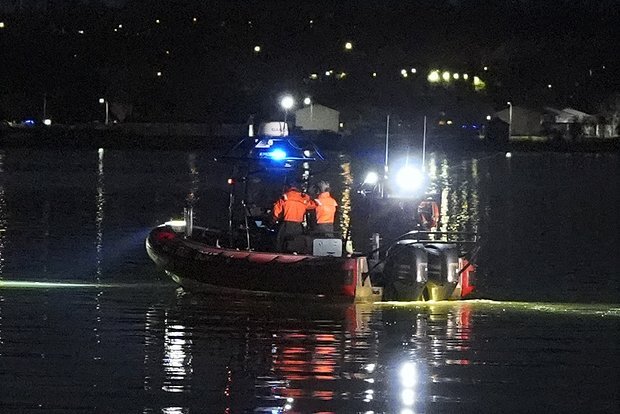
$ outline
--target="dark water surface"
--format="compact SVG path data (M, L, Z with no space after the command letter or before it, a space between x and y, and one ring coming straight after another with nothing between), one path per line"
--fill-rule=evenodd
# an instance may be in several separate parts
M230 166L213 163L210 153L126 151L36 151L0 149L0 413L170 413L321 412L325 413L584 412L620 412L620 217L619 159L617 154L514 154L509 160L500 153L458 157L432 153L427 160L433 188L442 203L442 230L479 229L486 240L481 256L475 300L454 303L338 305L233 297L199 296L184 292L158 273L143 249L148 229L180 213L188 192L198 196L197 222L217 226L226 220L226 179ZM368 163L340 155L323 174L332 182L345 214L342 221L352 220L355 237L356 198L349 185L359 182Z

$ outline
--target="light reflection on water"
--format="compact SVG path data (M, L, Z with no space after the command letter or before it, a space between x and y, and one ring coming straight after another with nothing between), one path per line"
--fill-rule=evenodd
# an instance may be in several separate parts
M68 412L80 412L80 401L71 395L89 392L91 404L101 407L114 406L114 398L127 399L127 412L205 412L250 412L254 410L302 412L430 412L508 409L514 407L501 399L511 398L513 402L527 393L526 408L545 403L552 411L577 412L587 404L595 411L614 406L613 393L607 380L617 368L618 336L620 305L562 304L487 301L387 303L351 305L316 304L192 295L162 287L126 285L113 288L87 287L80 289L13 289L5 291L0 307L3 317L0 330L3 379L12 376L34 375L32 383L0 382L9 396L3 400L10 407L24 407L31 386L36 386L40 395L32 400L50 409L62 401ZM592 397L569 405L567 397L578 391ZM588 382L557 382L559 376L589 377ZM61 303L67 317L61 318L54 303ZM536 376L536 390L529 387L530 376ZM100 301L100 310L88 305ZM37 321L23 326L19 320Z
M187 295L159 277L142 246L148 228L181 213L188 193L197 197L196 219L217 221L211 210L225 192L219 185L230 172L212 163L208 153L135 153L119 151L81 151L65 154L38 152L32 155L0 150L0 383L2 412L93 412L96 407L114 407L116 411L145 413L254 412L536 412L542 407L551 412L617 412L617 379L620 305L599 305L620 302L614 248L617 244L617 176L608 173L618 164L615 157L590 158L516 155L510 160L494 156L453 158L431 153L427 159L432 189L442 201L442 230L481 229L489 241L476 283L479 297L514 301L475 300L456 303L385 303L351 306L305 304ZM354 187L364 172L364 160L339 157L330 180L342 207L341 229L353 221L357 200ZM576 218L593 205L597 205L600 225L584 225ZM609 185L603 193L594 184L604 178Z

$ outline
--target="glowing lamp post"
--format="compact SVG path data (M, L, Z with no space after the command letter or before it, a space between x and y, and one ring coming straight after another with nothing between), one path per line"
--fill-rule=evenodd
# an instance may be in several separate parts
M105 125L108 125L109 123L109 102L104 98L100 98L99 101L100 104L105 104Z
M512 121L513 107L511 102L509 101L508 100L507 104L509 107L509 113L508 132L508 140L510 141L512 129Z
M287 121L288 111L294 107L295 102L293 97L289 95L287 95L282 98L280 102L281 107L283 108L285 112L284 122L286 125Z
M305 106L310 106L311 124L313 121L313 103L311 98L310 97L306 97L303 102Z

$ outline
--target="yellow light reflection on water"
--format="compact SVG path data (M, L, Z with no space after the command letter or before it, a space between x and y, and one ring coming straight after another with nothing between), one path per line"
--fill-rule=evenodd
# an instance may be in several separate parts
M482 299L474 299L470 300L450 301L429 301L395 302L391 301L381 302L376 302L375 305L380 307L407 308L411 308L432 310L445 310L452 308L467 307L472 310L494 310L502 312L538 312L569 315L586 315L620 317L620 304L591 304L569 303L522 302L497 301Z
M343 235L350 235L349 229L351 224L351 188L354 182L354 181L351 169L351 162L345 161L340 165L341 169L340 175L343 188L339 204L340 214L340 230ZM349 240L345 240L346 243Z

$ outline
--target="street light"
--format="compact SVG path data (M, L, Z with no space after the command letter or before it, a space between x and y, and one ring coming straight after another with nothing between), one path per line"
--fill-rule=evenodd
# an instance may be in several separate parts
M313 103L311 98L309 97L305 97L303 103L307 106L309 105L310 107L311 123L313 122Z
M104 98L100 98L99 101L100 104L105 104L105 125L108 125L109 123L109 102Z
M509 105L509 113L508 132L508 140L510 141L512 129L512 121L513 107L511 102L509 101L508 100L507 105Z
M294 107L295 102L293 97L289 95L283 96L280 102L281 107L284 109L285 113L284 123L286 124L287 123L287 119L288 111Z

